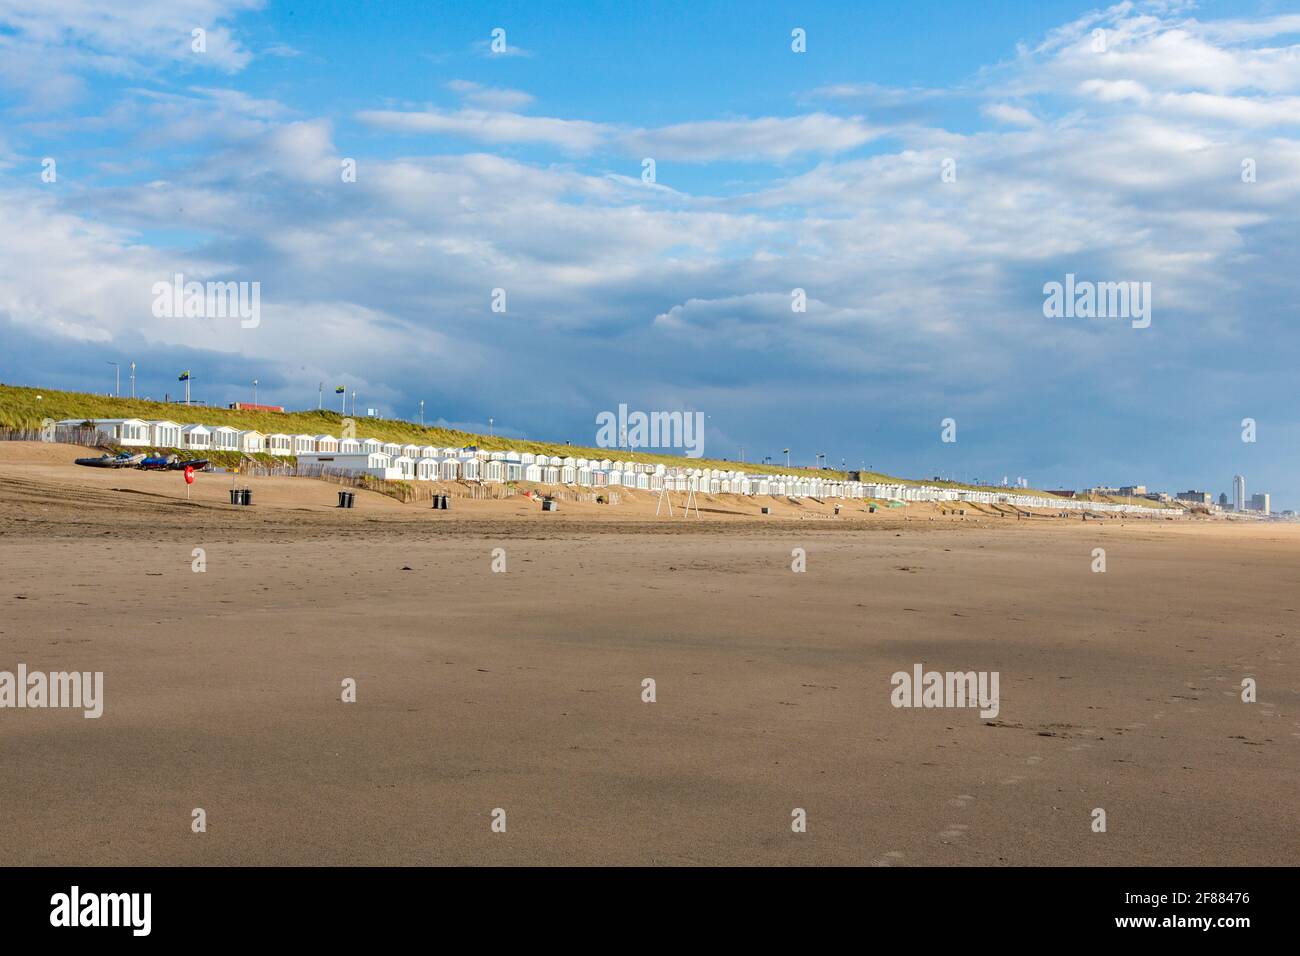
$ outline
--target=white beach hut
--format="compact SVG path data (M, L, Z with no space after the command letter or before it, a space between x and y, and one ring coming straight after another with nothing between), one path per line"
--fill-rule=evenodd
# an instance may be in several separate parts
M505 462L502 460L492 459L483 464L482 479L485 482L503 482L505 479Z
M560 483L560 468L555 465L547 465L543 470L543 483L553 485Z
M439 463L436 458L422 457L416 461L416 471L415 476L416 480L427 481L435 481L439 479Z
M215 427L211 431L211 446L213 450L226 451L237 451L239 444L239 430L233 427L224 425Z
M402 456L402 447L399 443L391 442L383 443L382 452L394 458Z
M330 435L317 435L315 438L315 450L322 453L334 453L340 451L340 440Z
M268 453L275 456L288 456L292 454L292 436L285 433L273 433L265 436L265 448Z
M531 482L541 483L543 476L543 467L535 462L525 464L523 471L523 480Z
M477 457L470 457L460 460L461 478L468 481L478 481L480 478L480 463Z
M293 454L300 456L317 452L315 435L305 434L296 434L292 436L292 442Z
M343 438L339 440L337 451L341 454L359 454L365 451L361 442L354 438Z
M200 424L183 425L182 432L183 447L187 449L207 451L211 449L211 430Z
M150 443L157 448L182 448L182 433L180 423L168 420L155 420L148 422L150 430Z
M265 436L258 430L243 430L238 433L239 450L244 453L253 454L265 452Z
M461 464L460 460L454 457L444 457L439 462L439 476L442 481L454 481L460 479L460 474Z
M80 426L88 422L98 430L111 436L114 443L125 446L143 447L153 445L153 435L150 423L139 419L129 418L127 419L80 419L64 420L58 424Z

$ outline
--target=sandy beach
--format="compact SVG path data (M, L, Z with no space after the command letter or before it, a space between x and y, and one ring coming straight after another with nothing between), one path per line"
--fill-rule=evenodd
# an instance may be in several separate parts
M315 479L253 478L254 507L229 506L230 475L200 474L188 502L180 475L76 468L74 447L0 442L0 669L104 671L104 716L93 721L72 710L0 710L0 841L7 864L508 864L1241 865L1295 863L1297 781L1300 777L1300 680L1295 655L1300 527L1264 523L950 515L928 504L868 514L860 504L772 502L772 516L732 495L700 499L701 518L655 518L652 494L628 495L616 506L569 502L545 515L534 500L455 501L447 513L359 491L355 510L335 509L338 487ZM892 707L890 676L918 664L941 671L998 671L1002 698L995 720L971 710ZM192 809L206 810L207 833L191 832ZM1258 702L1241 701L1245 677L1258 681ZM794 809L807 811L807 833L791 832ZM493 809L506 810L506 833L491 831ZM356 703L340 700L344 679L356 680ZM1106 833L1092 832L1094 808L1106 810ZM1091 571L1097 547L1106 549L1107 572ZM642 702L643 679L655 680L656 702ZM792 572L793 549L806 552L806 572Z

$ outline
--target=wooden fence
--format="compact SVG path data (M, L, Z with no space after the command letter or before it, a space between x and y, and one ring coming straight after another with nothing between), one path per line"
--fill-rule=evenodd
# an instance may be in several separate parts
M30 428L0 427L0 441L47 442L72 444L97 448L111 446L114 441L112 434L98 429L79 426L57 425L49 425L44 427Z

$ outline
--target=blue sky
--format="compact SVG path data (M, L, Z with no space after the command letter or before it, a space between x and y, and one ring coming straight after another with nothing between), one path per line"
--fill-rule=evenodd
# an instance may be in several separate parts
M446 423L537 438L594 442L596 413L618 408L703 410L709 457L816 456L908 475L993 480L1024 475L1038 488L1143 482L1162 489L1226 491L1235 472L1283 508L1300 504L1300 433L1295 414L1297 216L1300 202L1300 4L990 4L260 3L243 0L141 1L120 12L62 0L0 0L0 380L96 391L112 387L110 361L138 362L140 394L176 393L176 372L193 369L196 394L215 404L258 395L294 407L314 406L318 383L347 385L386 414ZM154 317L151 288L178 271L197 281L259 281L263 309L256 329L226 319ZM1151 282L1152 323L1044 317L1043 286L1070 273L1094 282ZM940 442L940 421L956 419L958 441ZM491 312L491 289L506 289L507 312ZM1240 441L1245 417L1258 421L1257 442ZM791 51L793 28L806 30L807 52ZM807 311L791 312L793 289L806 290ZM656 183L642 182L642 159L655 159ZM506 53L491 51L492 29L505 30ZM44 158L56 160L57 180L41 181ZM191 50L193 28L206 30L206 50ZM339 175L343 159L356 160L356 182Z

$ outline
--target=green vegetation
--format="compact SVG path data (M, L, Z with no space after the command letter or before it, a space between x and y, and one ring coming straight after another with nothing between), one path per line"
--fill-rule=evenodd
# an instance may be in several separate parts
M199 422L209 426L225 425L271 433L339 435L344 415L326 410L277 413L155 402L90 394L0 385L0 427L39 428L43 419L139 418L146 420L169 419L184 424ZM490 450L514 450L538 454L604 458L628 457L626 451L480 435L449 429L426 427L399 419L356 418L357 438L373 437L382 441L451 447L473 445ZM677 455L655 454L638 449L633 457L638 461L692 467L731 468L776 473L785 469L716 459L690 459ZM846 477L842 471L819 472L824 477Z

